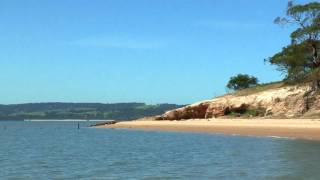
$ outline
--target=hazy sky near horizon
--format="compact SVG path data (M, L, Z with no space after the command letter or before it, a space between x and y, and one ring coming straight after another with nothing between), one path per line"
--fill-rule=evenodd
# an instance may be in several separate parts
M225 85L230 77L239 73L245 73L256 76L262 82L276 81L282 79L281 74L273 67L264 63L264 59L270 57L290 42L289 35L290 27L280 27L272 23L275 17L285 14L287 0L151 0L53 0L30 0L26 1L16 0L1 0L0 5L0 20L1 24L0 33L0 80L1 84L0 93L0 104L6 104L36 102L100 102L104 103L125 102L170 103L186 104L223 94L226 90ZM310 1L295 1L302 4Z

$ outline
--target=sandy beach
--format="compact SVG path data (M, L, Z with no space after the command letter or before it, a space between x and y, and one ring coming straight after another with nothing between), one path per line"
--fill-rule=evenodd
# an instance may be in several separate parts
M207 120L201 119L202 120L193 119L195 120L177 121L155 121L147 120L133 121L121 122L111 125L107 125L97 126L97 128L120 128L142 130L172 131L177 132L188 132L207 133L220 134L233 135L256 136L272 136L292 138L316 140L320 140L320 119L205 119Z

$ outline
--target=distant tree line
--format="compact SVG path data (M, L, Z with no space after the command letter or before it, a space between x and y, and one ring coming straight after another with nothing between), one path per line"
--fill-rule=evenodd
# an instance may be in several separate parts
M112 104L92 103L29 103L27 104L4 105L0 105L0 120L10 120L14 119L18 120L29 119L105 119L124 120L128 120L140 118L147 116L152 116L161 114L166 111L182 107L181 105L172 104L168 104L148 105L144 103L116 103Z

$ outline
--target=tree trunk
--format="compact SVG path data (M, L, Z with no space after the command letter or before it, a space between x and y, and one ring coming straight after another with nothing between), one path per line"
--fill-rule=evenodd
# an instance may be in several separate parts
M317 47L317 44L316 43L312 43L312 47L313 61L314 66L315 70L317 68L319 68L320 64L319 59ZM315 74L316 78L314 79L313 86L314 90L317 91L320 89L320 80L318 72Z
M313 63L315 68L319 67L320 66L319 59L318 55L317 46L314 42L312 45Z

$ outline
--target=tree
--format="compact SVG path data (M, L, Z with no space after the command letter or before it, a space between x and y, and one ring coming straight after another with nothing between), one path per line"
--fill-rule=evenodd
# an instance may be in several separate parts
M319 49L320 45L320 3L316 2L312 2L307 4L301 5L295 5L292 0L288 2L286 17L277 17L274 22L281 25L288 24L297 26L297 29L292 32L290 36L291 40L291 44L283 48L282 51L267 59L268 62L279 67L277 69L285 73L286 73L286 80L296 81L305 79L304 78L312 72L320 67Z
M248 74L238 74L238 75L231 77L227 85L227 88L234 90L239 90L255 86L258 84L258 79L256 77L247 75Z

